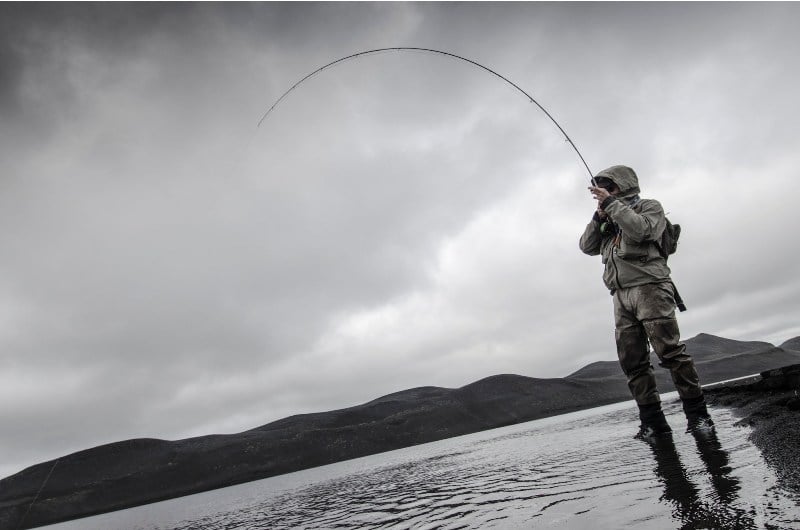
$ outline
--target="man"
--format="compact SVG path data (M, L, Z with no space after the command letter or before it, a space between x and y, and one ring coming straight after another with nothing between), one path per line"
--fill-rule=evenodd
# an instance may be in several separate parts
M659 201L639 198L638 179L634 171L627 166L614 166L598 173L589 189L598 206L580 240L580 250L589 255L601 255L605 268L603 279L613 297L615 320L615 335L619 361L628 381L629 388L638 405L641 424L637 438L649 440L670 434L671 430L662 411L650 356L648 341L660 360L660 366L669 369L676 388L681 398L688 425L687 432L707 432L713 429L694 364L681 342L675 311L675 292L667 264L658 247L666 222L664 211Z

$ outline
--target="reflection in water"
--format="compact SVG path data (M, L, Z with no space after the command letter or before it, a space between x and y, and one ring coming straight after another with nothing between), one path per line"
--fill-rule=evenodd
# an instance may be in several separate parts
M739 481L730 474L729 456L722 447L715 432L694 434L698 453L706 467L715 495L701 497L697 486L690 481L671 436L659 438L651 446L656 462L655 473L663 483L664 493L661 499L672 503L675 508L673 514L681 524L680 529L713 528L738 529L758 528L752 515L735 505L740 488Z
M730 458L727 452L723 449L715 431L709 434L699 433L693 433L699 454L707 469L713 486L721 503L727 505L733 503L740 488L739 482L736 478L731 476Z

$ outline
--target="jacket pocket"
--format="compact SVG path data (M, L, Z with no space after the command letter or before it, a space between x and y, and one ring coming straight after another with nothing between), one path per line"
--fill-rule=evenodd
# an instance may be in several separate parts
M617 256L626 260L641 260L648 261L651 250L654 246L652 241L636 242L631 240L623 234L621 240Z

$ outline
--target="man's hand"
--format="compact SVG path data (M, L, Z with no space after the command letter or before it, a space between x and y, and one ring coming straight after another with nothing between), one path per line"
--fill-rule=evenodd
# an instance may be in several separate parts
M606 189L598 187L591 186L588 188L594 199L598 201L598 204L602 203L606 199L612 195Z
M594 199L597 200L598 204L597 208L599 212L603 212L605 215L604 208L606 207L615 200L615 196L617 192L616 188L611 192L604 188L600 187L591 186L587 189L589 189Z

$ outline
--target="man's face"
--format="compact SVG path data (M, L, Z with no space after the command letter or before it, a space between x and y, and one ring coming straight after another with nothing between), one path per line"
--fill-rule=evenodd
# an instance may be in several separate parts
M615 195L619 193L619 189L614 183L611 179L604 177L599 177L594 180L598 188L602 188L609 192L611 195Z

